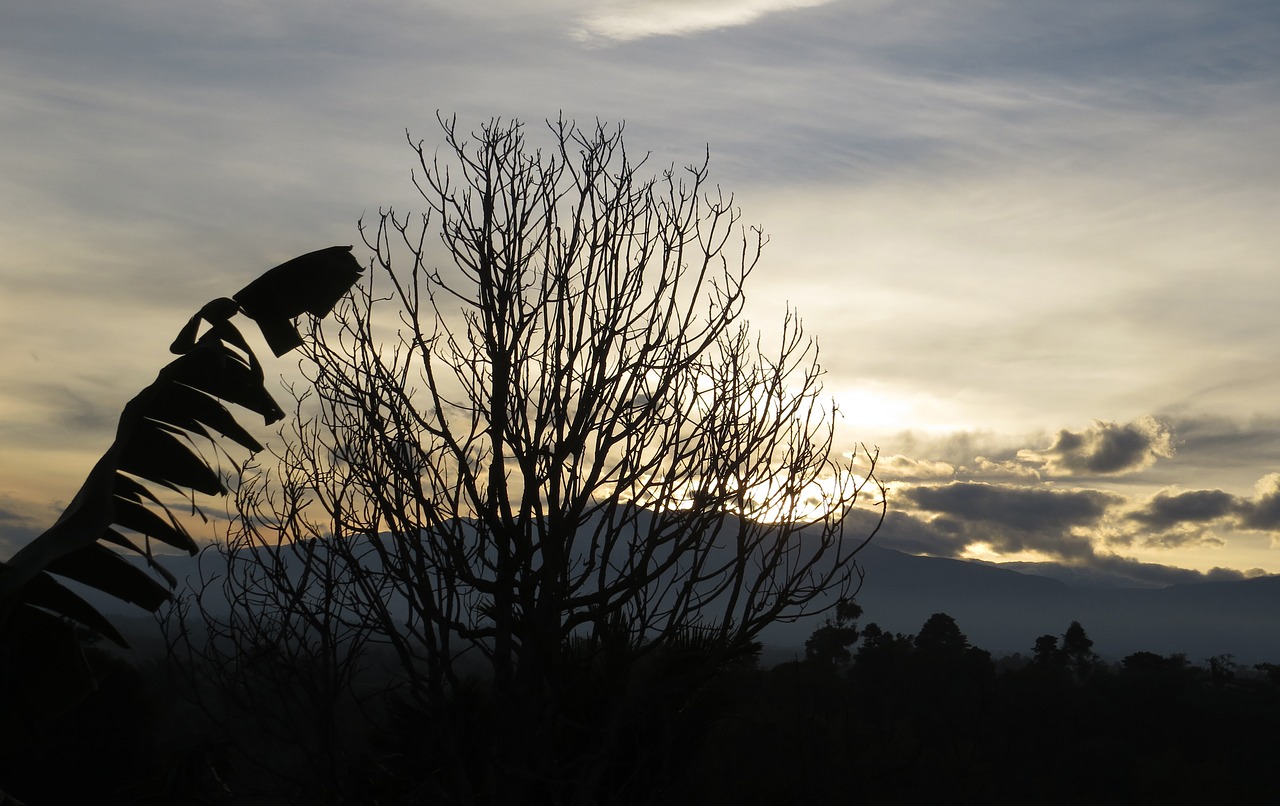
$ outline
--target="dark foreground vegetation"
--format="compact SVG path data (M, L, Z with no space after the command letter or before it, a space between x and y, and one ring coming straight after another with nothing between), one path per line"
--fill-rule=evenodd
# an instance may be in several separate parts
M1081 625L1037 639L1028 655L996 659L969 643L951 617L937 613L914 635L886 633L873 624L857 631L854 606L813 633L804 658L762 669L751 656L723 667L713 678L683 679L679 670L700 666L674 652L629 677L625 750L605 765L590 757L592 710L610 677L604 669L583 675L578 713L565 714L558 724L579 726L545 738L561 752L583 754L583 769L606 770L597 787L597 803L730 804L1137 804L1273 802L1280 785L1271 771L1280 731L1280 665L1236 666L1228 655L1199 660L1136 651L1116 663L1099 659ZM425 796L460 772L441 768L441 758L481 768L494 736L486 735L487 684L473 677L453 697L454 726L438 732L427 715L369 684L324 716L300 713L287 688L258 692L275 704L251 714L234 701L195 706L171 663L158 659L135 667L90 640L85 652L101 681L97 691L51 725L38 739L0 759L0 788L28 804L307 803L401 804L447 802ZM457 737L459 721L476 726L463 747L443 748L432 743ZM309 670L295 669L298 688ZM483 780L482 770L471 769L470 780Z
M1261 803L1280 790L1269 770L1280 722L1280 688L1275 666L1240 670L1224 655L1196 665L1184 657L1138 652L1110 664L1093 655L1085 629L1073 623L1063 637L1041 636L1031 655L994 659L984 650L970 646L950 616L936 614L914 635L888 634L869 624L848 663L837 653L823 653L758 674L750 681L748 703L737 717L720 722L699 782L708 801L721 797L721 802L999 804Z

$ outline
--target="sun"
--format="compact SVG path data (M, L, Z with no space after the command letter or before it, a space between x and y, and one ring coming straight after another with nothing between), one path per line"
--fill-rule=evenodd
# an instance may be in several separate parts
M877 388L876 384L838 390L834 395L836 405L844 420L858 427L880 432L900 430L912 422L913 408L911 401L884 388Z

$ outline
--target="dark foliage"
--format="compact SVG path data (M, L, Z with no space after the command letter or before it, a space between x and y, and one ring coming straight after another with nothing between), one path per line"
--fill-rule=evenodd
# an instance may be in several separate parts
M36 721L22 743L0 755L0 784L9 795L33 806L44 804L131 804L137 802L132 790L155 774L154 763L158 751L157 734L156 690L138 669L112 652L97 646L96 637L82 629L74 630L84 645L78 660L88 665L96 682L96 690L63 711L57 719ZM68 770L68 759L74 759L73 771Z
M1280 683L1271 664L1262 664L1249 676L1223 655L1193 666L1184 656L1138 652L1111 666L1094 656L1084 627L1072 623L1064 636L1046 636L1036 641L1035 659L1007 659L998 666L985 651L971 646L950 617L936 613L916 635L892 634L868 623L846 674L820 662L788 663L754 675L735 717L721 721L684 802L750 804L1173 804L1275 802L1280 785L1268 771L1280 717Z
M696 637L638 665L617 665L606 643L583 641L564 647L566 662L577 662L576 701L566 701L541 749L556 747L599 777L591 804L1176 804L1273 802L1280 788L1269 771L1280 714L1280 684L1273 663L1243 670L1223 655L1195 664L1183 656L1135 652L1113 665L1094 659L1088 676L1079 677L1068 654L995 663L946 614L934 614L915 635L894 634L868 623L850 665L841 670L824 659L790 662L766 671L755 666L751 647L735 664L706 666ZM435 804L450 779L484 782L496 738L484 714L495 706L489 681L469 676L442 712L428 712L412 701L367 689L366 710L341 716L328 780L287 779L291 756L310 738L261 745L261 727L245 721L231 734L210 732L209 723L176 699L164 663L136 668L92 645L85 651L103 685L0 767L0 780L28 803L213 804ZM593 705L612 690L627 694L608 698L623 711L623 736L602 765L592 731ZM1088 634L1073 627L1066 645L1083 646ZM65 752L77 757L77 775L65 775Z
M824 619L822 626L815 630L805 644L806 659L810 661L837 666L847 664L852 657L849 647L858 640L859 634L856 620L862 613L862 608L851 599L845 599L838 602L833 614Z

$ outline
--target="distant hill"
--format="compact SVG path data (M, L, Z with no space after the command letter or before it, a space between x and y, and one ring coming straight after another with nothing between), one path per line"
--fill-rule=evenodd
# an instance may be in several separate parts
M1038 635L1061 635L1072 621L1080 621L1094 641L1097 653L1114 660L1139 650L1168 654L1182 651L1195 663L1216 654L1233 654L1239 663L1280 662L1280 576L1236 581L1176 585L1155 589L1103 589L1069 585L1062 581L977 562L914 556L871 545L858 555L867 577L856 599L865 611L861 623L873 622L892 632L914 633L932 613L944 612L952 616L973 643L998 655L1019 652L1028 656ZM802 644L812 625L778 625L768 638L773 645Z
M1028 656L1038 635L1061 635L1072 621L1081 621L1102 657L1115 660L1133 652L1184 653L1196 664L1212 655L1233 654L1238 662L1248 664L1265 661L1280 663L1280 576L1234 581L1175 585L1156 589L1112 589L1087 587L980 562L914 556L869 544L858 556L867 576L857 598L864 611L861 624L873 622L892 632L915 633L929 616L940 611L953 616L972 643L1001 656L1017 652ZM88 600L120 622L121 630L139 635L138 648L158 646L153 620L138 610L91 591L83 591ZM802 653L803 642L818 624L818 618L773 626L762 636L775 658ZM196 574L196 558L166 557L163 562L180 580Z

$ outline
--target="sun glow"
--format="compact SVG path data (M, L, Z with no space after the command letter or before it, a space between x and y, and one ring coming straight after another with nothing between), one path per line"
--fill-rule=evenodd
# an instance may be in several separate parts
M859 491L857 497L858 501L874 499L878 502L882 496L874 484L866 489L868 478L854 475L843 482L845 489L840 489L842 482L834 477L829 476L815 481L798 490L789 491L779 489L767 482L753 486L745 495L746 506L738 513L755 521L769 523L819 520L839 512L841 499L847 501L854 491Z
M748 486L741 496L734 494L716 495L726 510L747 519L762 523L818 521L831 516L838 516L847 504L878 506L883 499L883 493L875 480L856 474L848 474L843 479L828 475L797 488L790 487L778 480L765 480ZM642 506L670 510L691 509L710 494L692 482L659 501L653 496L630 499Z
M887 384L868 382L855 386L830 390L840 414L841 427L860 439L869 434L892 434L908 430L930 432L946 432L965 429L971 425L971 419L958 403L921 392L894 388Z
M979 541L968 544L959 556L964 559L993 563L1026 562L1040 562L1053 561L1055 558L1041 552L1026 550L1010 553L999 553L992 544L984 541Z

